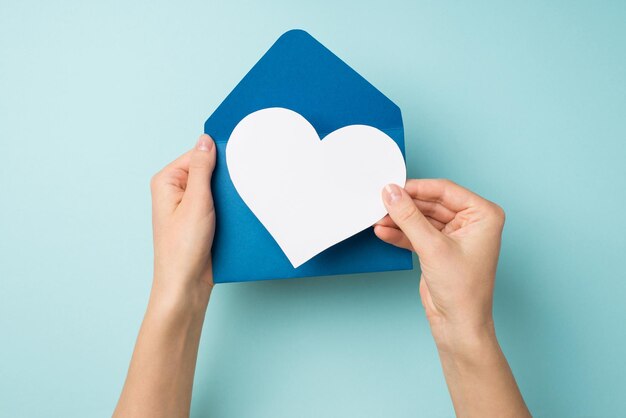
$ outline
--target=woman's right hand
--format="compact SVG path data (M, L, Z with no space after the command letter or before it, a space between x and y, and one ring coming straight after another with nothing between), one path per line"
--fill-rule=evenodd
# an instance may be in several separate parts
M387 185L383 191L383 199L390 214L375 225L375 232L383 241L418 252L422 273L420 293L439 353L443 370L457 416L462 417L531 417L507 361L498 344L492 317L492 305L494 285L502 232L505 218L503 210L497 205L447 180L409 180L403 189L396 185Z
M387 185L383 191L383 200L389 214L375 225L375 233L380 239L394 245L414 251L418 254L422 273L420 284L420 296L438 346L454 346L458 340L468 341L467 337L493 333L492 304L495 277L505 216L503 210L497 205L448 180L428 179L421 180L413 179L407 181L404 189L396 185Z

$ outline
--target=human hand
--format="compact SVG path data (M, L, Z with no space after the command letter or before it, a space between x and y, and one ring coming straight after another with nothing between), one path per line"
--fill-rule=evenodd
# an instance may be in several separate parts
M418 254L422 273L419 290L424 308L437 344L450 346L480 334L493 333L492 302L496 270L505 215L499 206L447 180L421 180L413 179L407 181L404 189L396 185L387 185L383 191L383 200L389 214L374 226L376 235L385 242L414 251Z
M210 182L216 159L215 143L208 135L201 135L194 149L184 154L155 175L151 180L154 247L154 279L149 303L137 340L125 384L113 416L118 417L189 417L194 372L204 317L213 284L211 258L211 250L215 226L215 214L210 186Z
M154 279L152 297L164 298L176 304L182 300L186 303L204 302L213 287L211 250L215 227L215 215L210 184L212 173L215 165L216 153L214 142L207 134L200 136L195 148L187 152L171 163L153 177L151 183L153 213L154 257Z

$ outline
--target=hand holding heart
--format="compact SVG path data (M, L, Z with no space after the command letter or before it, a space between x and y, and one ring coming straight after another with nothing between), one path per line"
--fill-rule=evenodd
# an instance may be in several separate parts
M435 331L449 336L451 328L490 332L493 328L491 310L496 268L504 219L503 212L498 206L451 182L442 180L408 180L405 190L393 184L404 184L406 172L402 155L394 141L383 132L370 126L352 125L334 131L321 140L312 125L298 113L282 108L268 108L252 113L239 122L230 136L226 150L229 173L235 187L244 201L272 235L292 263L296 267L330 246L372 225L388 211L389 215L376 225L375 232L383 241L418 252L422 269L420 291L427 315ZM384 188L384 204L380 198L380 190Z
M420 295L436 341L446 347L454 346L460 341L470 341L478 334L493 334L492 301L496 270L504 221L504 213L499 206L447 180L408 180L404 189L394 185L387 186L383 192L383 199L389 214L375 225L375 232L378 237L391 244L417 252L421 268Z

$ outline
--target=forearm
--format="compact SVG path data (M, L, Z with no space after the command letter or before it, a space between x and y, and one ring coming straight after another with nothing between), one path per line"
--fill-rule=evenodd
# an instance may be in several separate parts
M188 417L190 405L192 388L199 343L203 322L210 294L210 286L205 289L182 291L177 294L168 293L158 287L155 283L148 307L140 330L124 387L114 414L114 418L129 417Z
M452 399L457 416L462 417L531 417L525 404L506 359L500 348L492 323L475 329L455 330L440 325L432 328L446 380Z

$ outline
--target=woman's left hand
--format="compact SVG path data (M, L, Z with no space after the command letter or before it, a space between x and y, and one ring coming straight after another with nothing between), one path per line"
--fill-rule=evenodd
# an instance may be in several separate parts
M199 296L203 301L211 290L213 285L211 251L215 228L215 214L210 184L216 158L215 144L209 135L202 134L194 149L184 154L167 166L153 177L151 183L153 213L154 259L154 273L153 296L176 303L185 297L185 302L192 302Z

